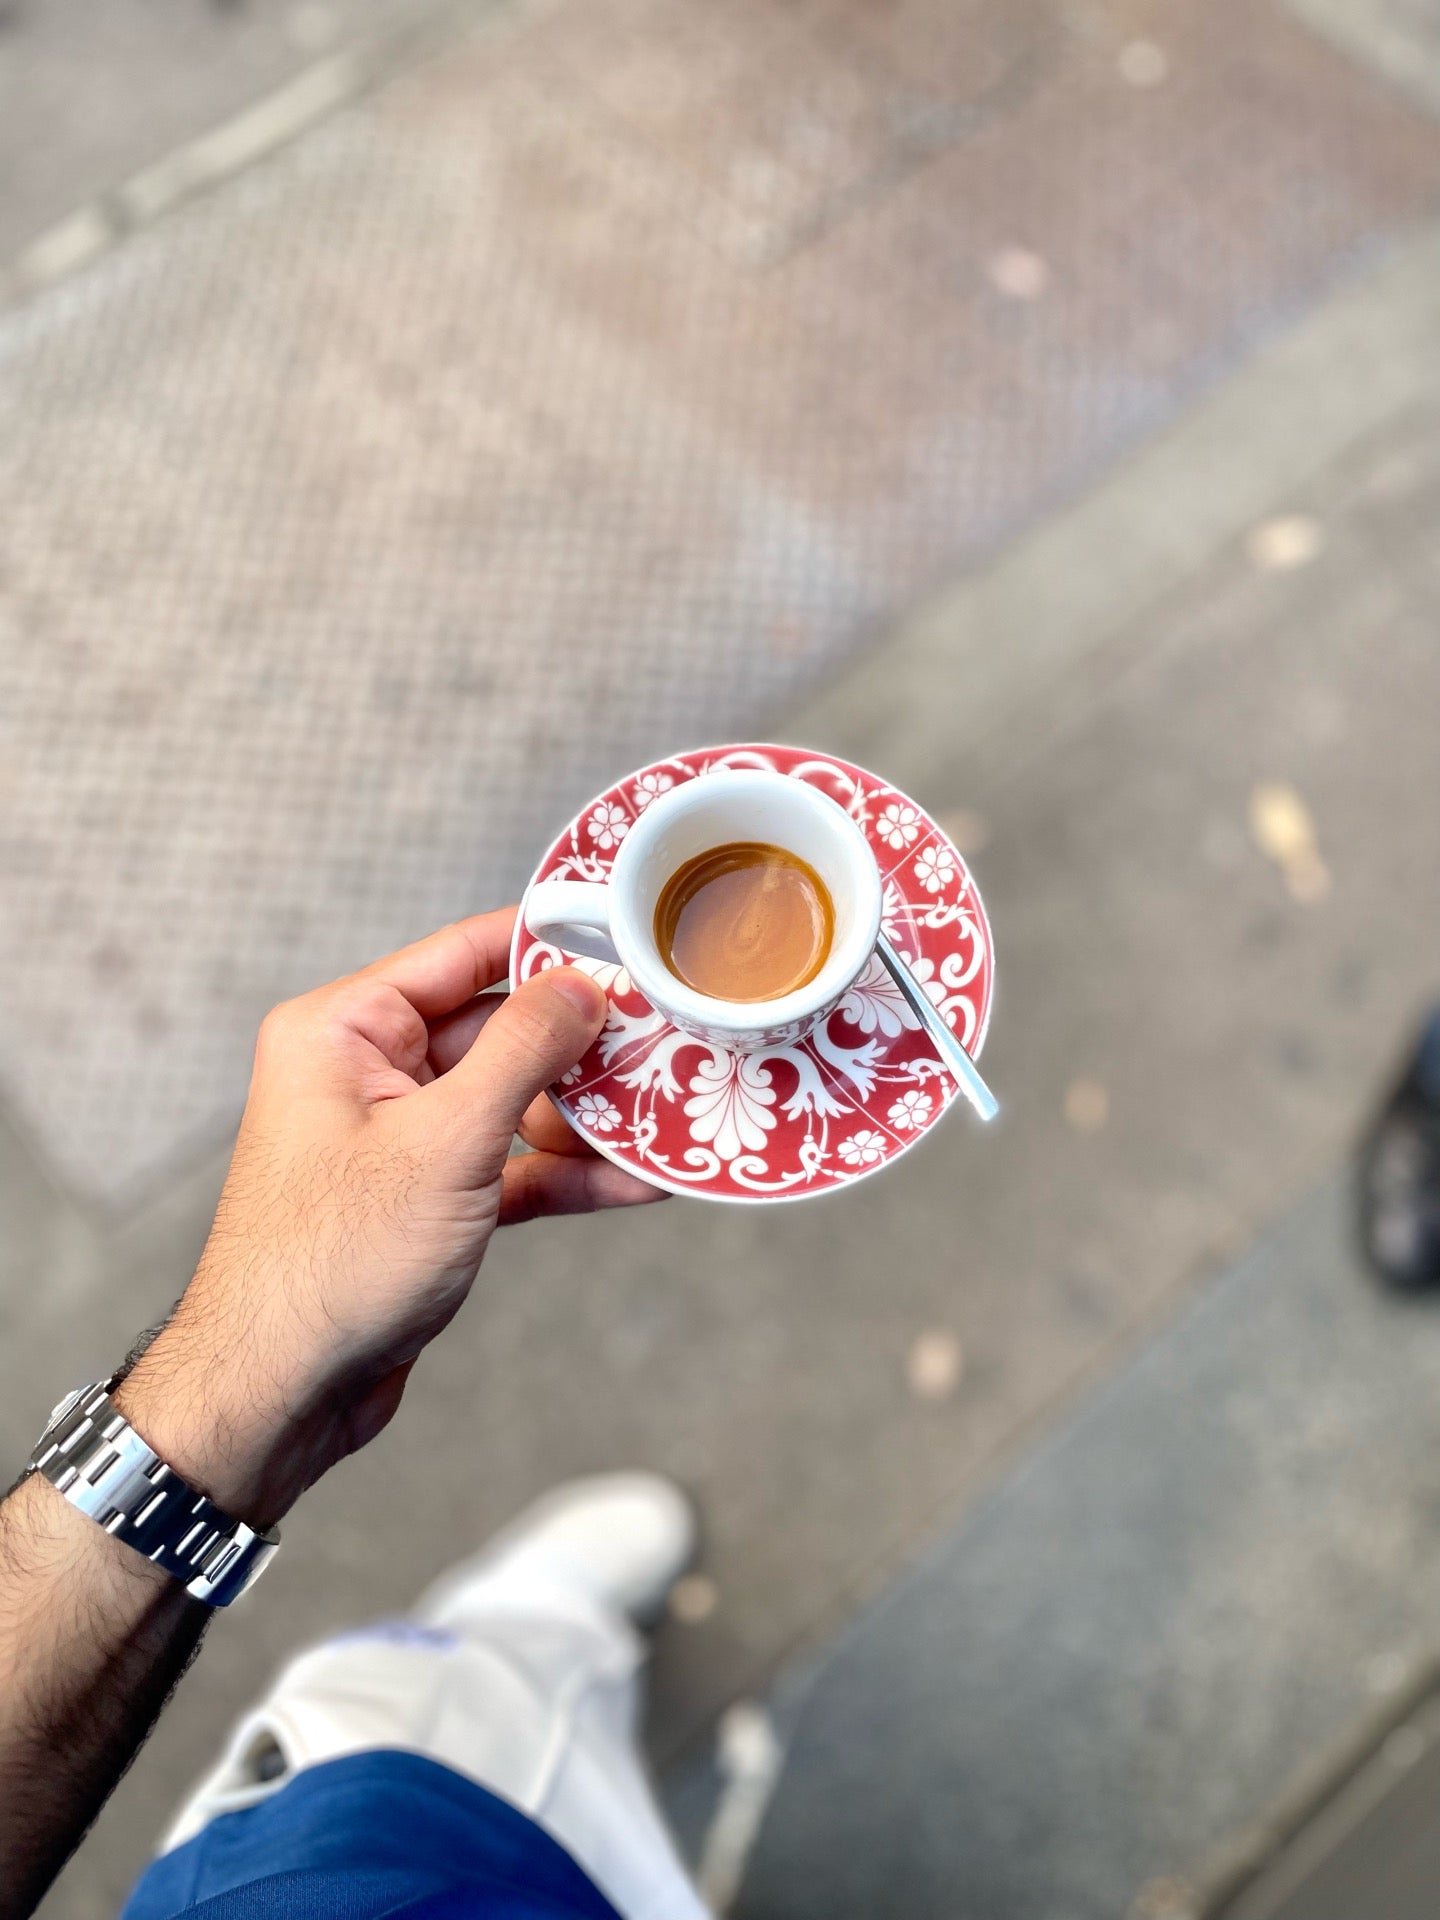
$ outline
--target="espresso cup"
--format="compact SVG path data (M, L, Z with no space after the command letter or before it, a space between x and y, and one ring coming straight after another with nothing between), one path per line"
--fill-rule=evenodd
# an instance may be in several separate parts
M862 831L837 802L804 781L766 771L722 768L685 782L654 799L630 826L604 883L545 880L531 885L522 906L525 926L545 944L624 966L639 993L674 1026L712 1044L740 1053L793 1044L826 1018L864 970L874 950L880 926L882 889L879 871ZM765 1001L728 1001L697 992L671 970L657 945L654 921L661 890L681 866L709 850L740 841L777 845L807 863L823 880L834 906L834 931L829 953L813 978L792 992Z

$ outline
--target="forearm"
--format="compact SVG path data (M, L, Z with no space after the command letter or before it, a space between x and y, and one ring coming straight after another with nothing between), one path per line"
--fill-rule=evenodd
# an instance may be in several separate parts
M273 1012L262 1028L250 1098L210 1243L176 1314L113 1392L114 1406L174 1474L236 1520L264 1533L333 1462L372 1439L397 1408L411 1364L464 1300L497 1220L634 1203L657 1196L577 1140L543 1095L599 1035L607 1002L593 980L562 967L524 983L496 1010L482 992L505 973L514 913L465 922ZM0 1920L27 1914L103 1804L195 1650L209 1614L181 1585L72 1506L46 1481L31 1478L0 1506ZM506 1159L517 1128L535 1151L521 1160Z
M198 1645L211 1609L189 1597L182 1583L106 1532L40 1476L31 1476L0 1507L0 1920L28 1913L84 1833L139 1747ZM295 1451L280 1423L257 1414L249 1394L224 1395L171 1326L142 1354L112 1396L118 1408L181 1476L235 1517L266 1525L288 1502L272 1492L282 1461Z
M198 1645L211 1609L189 1597L183 1585L72 1506L43 1477L31 1476L0 1507L0 1920L28 1914L82 1836L138 1749ZM307 1483L368 1435L367 1409L377 1396L373 1381L316 1365L280 1365L295 1341L259 1309L241 1313L242 1290L231 1270L210 1249L172 1322L139 1354L112 1396L115 1406L173 1470L232 1517L264 1529L280 1518ZM388 1389L379 1388L382 1401L398 1397L398 1381Z
M29 1913L96 1815L142 1741L197 1647L210 1610L189 1598L182 1587L72 1507L46 1482L32 1475L0 1507L0 1886L0 1917L11 1920Z

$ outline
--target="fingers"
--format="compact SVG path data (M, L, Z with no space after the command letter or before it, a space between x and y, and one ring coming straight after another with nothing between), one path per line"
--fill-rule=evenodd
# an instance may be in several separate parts
M566 1155L593 1155L595 1150L589 1141L571 1127L546 1094L541 1094L527 1109L518 1130L521 1138L537 1152Z
M472 1177L493 1177L530 1104L585 1053L603 1025L607 1003L602 989L588 976L572 968L555 968L535 976L512 993L483 1024L472 1046L459 1062L420 1093L429 1110L442 1118L447 1133L469 1161Z
M429 1036L424 1020L399 991L374 978L342 980L277 1006L263 1019L257 1040L252 1096L261 1088L293 1099L305 1094L349 1098L368 1103L410 1090L424 1065Z
M484 1025L504 1003L506 995L483 993L429 1024L428 1064L435 1075L447 1073L467 1054Z
M380 980L397 989L426 1020L435 1020L463 1006L478 993L505 977L516 910L513 906L459 921L362 969L356 980Z
M270 1078L315 1083L317 1066L342 1089L367 1100L389 1098L427 1084L465 1056L495 1003L483 990L504 978L517 909L511 907L457 922L350 975L273 1009L262 1026L256 1061Z
M645 1204L670 1197L666 1193L591 1153L578 1156L538 1152L512 1157L505 1166L499 1220L502 1225L514 1225L542 1216L576 1213Z

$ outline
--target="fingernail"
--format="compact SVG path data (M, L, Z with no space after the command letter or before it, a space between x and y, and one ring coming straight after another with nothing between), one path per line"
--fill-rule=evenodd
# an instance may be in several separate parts
M599 1019L605 1007L606 996L598 984L592 978L576 969L568 967L552 971L548 977L554 989L571 1003L587 1020L594 1021Z

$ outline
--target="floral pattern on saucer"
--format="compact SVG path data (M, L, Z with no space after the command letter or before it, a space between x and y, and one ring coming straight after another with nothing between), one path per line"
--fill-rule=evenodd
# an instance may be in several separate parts
M575 964L605 987L610 1012L595 1045L553 1091L571 1124L609 1158L663 1189L733 1202L793 1200L847 1186L891 1163L931 1128L958 1095L932 1045L878 959L874 959L827 1020L802 1043L739 1055L679 1032L649 1006L620 967L566 954L530 935L517 920L510 975L517 983L554 964ZM979 1056L988 1023L993 977L993 947L983 904L959 853L926 812L897 788L846 761L791 746L741 745L693 751L639 770L588 803L543 859L533 878L602 881L634 820L661 792L722 767L754 767L810 781L839 801L865 832L884 877L883 927L973 1058Z

